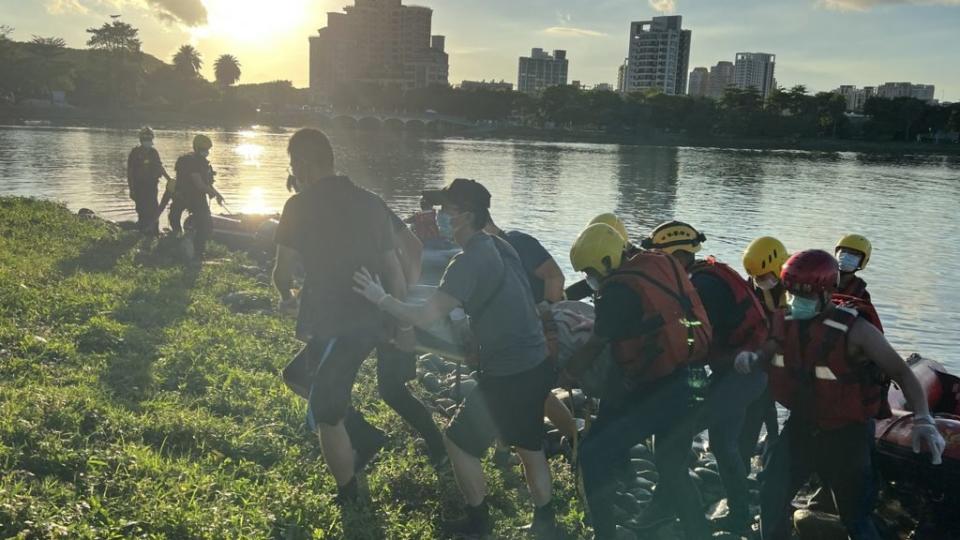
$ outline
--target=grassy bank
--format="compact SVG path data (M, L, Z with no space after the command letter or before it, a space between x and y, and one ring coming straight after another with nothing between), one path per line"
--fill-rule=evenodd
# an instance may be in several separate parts
M273 295L260 270L240 257L215 250L216 259L197 271L180 267L162 248L141 252L136 235L97 219L81 219L55 203L0 198L0 537L61 538L430 538L443 536L442 520L459 516L460 498L449 474L439 478L414 444L414 434L376 398L370 362L359 380L355 404L390 435L389 445L365 479L372 505L344 517L333 503L334 484L323 466L316 439L303 428L304 406L279 380L278 372L300 345L292 338L292 323L273 313ZM486 464L498 537L520 537L513 529L530 518L530 504L518 469L502 472ZM574 500L571 478L563 462L555 461L557 496L570 537L583 537L582 512ZM224 296L243 290L251 300L239 311L223 303Z

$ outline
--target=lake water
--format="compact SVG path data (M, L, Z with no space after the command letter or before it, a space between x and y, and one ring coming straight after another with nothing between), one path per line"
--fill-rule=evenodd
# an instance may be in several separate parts
M387 134L336 132L332 136L340 170L379 194L402 216L415 210L421 190L440 186L457 177L472 177L484 183L493 194L493 217L503 229L521 229L539 238L555 256L571 280L576 277L567 259L570 245L583 226L596 214L611 210L623 217L633 237L640 237L661 222L675 218L687 221L704 231L708 238L703 254L714 254L739 269L741 252L755 236L776 235L792 250L816 247L830 250L838 238L849 231L866 235L875 245L869 267L861 275L868 283L889 338L904 356L917 351L960 371L960 286L960 157L921 156L893 157L863 154L655 147L514 141L426 140ZM125 180L126 155L136 143L136 131L76 128L0 128L0 195L26 195L61 200L74 210L86 206L113 220L133 217ZM217 172L217 184L233 212L277 211L287 198L285 145L291 131L255 129L249 131L208 133L215 143L210 159ZM171 173L176 156L189 150L192 134L181 131L158 131L156 145Z

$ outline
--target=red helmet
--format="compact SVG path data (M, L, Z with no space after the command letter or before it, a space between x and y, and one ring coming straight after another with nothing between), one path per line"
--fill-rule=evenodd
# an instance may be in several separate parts
M792 255L784 264L780 274L781 280L787 290L798 294L819 292L832 292L837 289L839 281L839 266L834 256L823 250L805 250Z

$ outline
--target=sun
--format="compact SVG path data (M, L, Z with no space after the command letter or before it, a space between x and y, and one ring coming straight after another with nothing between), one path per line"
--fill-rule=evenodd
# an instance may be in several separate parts
M202 29L202 34L227 38L237 42L261 42L298 30L310 9L311 0L272 0L266 3L254 0L203 0L208 12L208 26Z

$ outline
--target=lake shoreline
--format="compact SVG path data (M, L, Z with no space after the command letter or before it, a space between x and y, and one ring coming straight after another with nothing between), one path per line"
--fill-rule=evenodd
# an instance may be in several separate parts
M895 141L877 141L842 139L793 139L745 137L692 137L682 134L649 132L641 134L609 133L597 130L547 129L515 126L449 130L426 129L414 131L393 131L381 127L382 132L412 136L480 140L529 141L529 142L615 144L634 146L661 146L771 151L844 152L896 155L931 155L960 156L960 144L941 144ZM314 117L283 116L275 122L223 121L203 120L186 114L158 110L132 109L123 111L49 107L25 109L19 108L0 109L0 127L80 127L118 129L133 129L145 124L162 129L204 129L243 130L258 125L281 129L295 129L301 127L315 127L335 132L346 130L371 133L376 131L332 126L330 122Z

